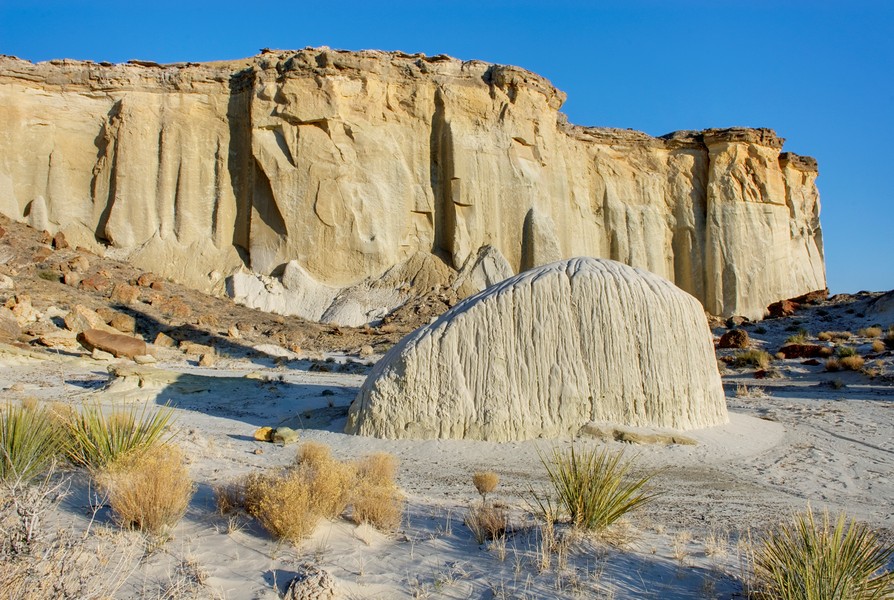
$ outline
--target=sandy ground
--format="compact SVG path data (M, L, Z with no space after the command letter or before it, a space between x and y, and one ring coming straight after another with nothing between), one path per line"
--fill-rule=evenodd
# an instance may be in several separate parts
M539 554L539 531L530 507L531 490L543 490L547 478L539 455L572 440L538 440L502 444L465 441L392 441L343 435L346 410L376 355L362 363L347 355L330 355L331 361L278 360L256 353L221 357L213 368L200 368L178 351L165 350L150 371L187 374L175 382L153 384L151 376L138 388L133 378L110 381L107 364L79 354L36 354L6 346L0 349L0 389L5 397L67 402L99 401L107 407L135 402L169 403L176 408L175 441L185 449L198 488L186 516L165 542L148 541L136 533L116 534L108 509L97 503L84 474L72 473L72 490L55 515L54 526L108 537L120 562L122 584L115 597L277 598L302 563L319 564L335 577L343 598L729 598L743 596L743 568L748 540L806 505L840 511L867 522L889 541L894 540L894 394L891 351L875 356L876 378L857 373L830 373L797 360L773 361L779 378L755 379L753 370L728 370L724 376L731 421L727 426L691 432L697 446L608 444L635 458L638 471L654 472L655 500L603 537L580 535L560 527L568 551L545 562ZM342 520L321 522L313 536L298 547L278 544L247 516L222 517L215 510L212 488L253 470L290 463L297 449L255 441L251 435L258 426L286 424L299 428L302 439L328 443L337 458L347 459L381 450L400 458L399 485L408 498L400 530L386 534ZM748 325L757 345L774 351L793 330L856 329L873 323L873 317L863 315L858 299L810 309L795 317ZM491 498L509 507L513 524L504 544L479 546L462 521L468 506L478 498L470 477L477 470L495 470L502 480ZM863 353L869 341L854 340ZM582 438L577 444L601 443Z

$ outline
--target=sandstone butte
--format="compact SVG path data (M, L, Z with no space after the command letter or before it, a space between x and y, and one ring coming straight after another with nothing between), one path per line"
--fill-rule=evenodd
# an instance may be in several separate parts
M684 430L715 426L729 421L710 331L702 308L693 297L656 275L606 259L576 258L529 269L461 302L433 322L404 337L374 366L350 408L345 432L387 438L444 438L504 441L574 435L591 422Z
M436 256L458 271L488 245L514 273L572 255L606 257L659 274L696 297L711 314L761 317L768 303L826 287L814 159L781 152L783 141L772 130L740 128L677 132L658 138L634 131L571 125L559 110L566 96L542 77L519 68L451 58L375 51L350 52L321 49L270 51L243 60L161 65L139 61L116 64L58 60L35 64L12 57L0 57L0 213L54 233L61 230L70 243L129 262L205 291L224 293L226 277L245 268L260 276L279 275L290 260L314 298L371 280L412 260Z

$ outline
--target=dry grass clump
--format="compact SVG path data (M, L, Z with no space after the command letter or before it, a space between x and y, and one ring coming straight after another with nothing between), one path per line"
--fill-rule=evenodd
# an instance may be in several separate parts
M824 367L826 371L830 372L834 372L841 371L842 367L840 359L834 358L829 358L825 363Z
M873 326L865 328L858 330L858 335L867 338L880 338L882 335L882 328L877 326Z
M558 500L555 508L549 496L542 498L535 493L534 498L542 514L548 519L562 511L567 514L574 526L590 530L601 531L631 511L652 499L654 495L644 490L652 475L630 477L633 461L623 461L623 452L612 452L607 449L587 449L579 451L572 447L565 452L554 448L550 457L540 456Z
M64 445L63 433L49 412L32 403L18 405L6 404L0 415L0 481L6 482L15 481L27 483L48 469L63 451Z
M464 521L466 525L473 534L478 544L482 544L489 540L496 540L504 535L508 526L508 518L505 509L488 503L483 502L470 507Z
M875 353L880 353L885 351L886 347L885 343L879 340L872 341L872 351Z
M130 452L146 449L166 441L165 432L173 417L173 409L168 406L156 411L150 411L148 403L139 409L134 405L124 409L114 408L110 414L105 414L98 404L87 405L78 413L73 414L69 420L65 422L69 440L67 451L70 459L75 463L96 471L100 471Z
M818 334L817 338L822 341L829 341L842 342L850 340L854 335L848 331L823 331Z
M259 520L263 527L275 537L295 543L311 534L320 518L337 518L351 505L351 519L357 523L368 523L379 529L390 530L399 526L403 507L403 498L395 484L397 461L392 455L381 453L370 455L353 462L342 462L333 458L327 446L309 441L299 448L294 465L288 468L251 474L238 483L220 486L215 489L219 511L225 515L239 505Z
M376 453L356 461L356 481L352 498L353 510L350 518L357 523L368 523L381 530L393 530L399 526L403 509L403 497L396 487L395 480L397 469L397 459L391 455L386 453Z
M843 358L855 356L858 354L856 349L852 347L848 346L838 346L836 353L839 358Z
M482 497L483 502L487 502L487 494L493 491L499 483L499 476L490 470L485 472L477 472L473 474L472 479L473 484L478 492Z
M165 444L151 447L142 452L128 453L112 463L96 476L98 484L107 493L109 503L121 525L160 535L177 523L184 514L195 489L183 460L183 453L179 447Z
M803 600L837 599L860 600L891 598L894 594L894 574L885 570L894 553L894 547L881 543L877 536L866 525L848 520L843 512L833 521L828 512L824 512L820 521L809 508L806 512L795 515L792 523L782 524L765 539L754 555L755 597L760 599Z
M785 344L802 344L806 343L809 339L809 333L805 328L800 328L797 333L790 336L785 340Z
M733 355L731 364L734 368L753 367L761 369L765 369L769 366L771 358L769 354L765 351L752 349L739 352Z
M863 357L856 355L841 358L840 361L841 367L846 370L859 371L864 368L865 360Z
M762 398L767 396L764 388L757 386L752 386L750 387L746 384L737 381L735 394L737 398Z

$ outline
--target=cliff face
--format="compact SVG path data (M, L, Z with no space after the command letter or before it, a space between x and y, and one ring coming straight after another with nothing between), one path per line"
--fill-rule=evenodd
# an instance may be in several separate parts
M336 290L379 275L422 254L437 254L458 271L489 245L516 271L579 254L610 258L657 273L696 296L712 314L759 316L769 302L825 287L815 160L780 152L783 140L769 130L736 129L680 132L657 139L638 132L571 126L558 111L565 96L541 77L517 68L419 55L308 49L223 63L155 65L145 63L116 65L63 61L35 64L11 58L0 58L0 212L50 231L62 230L70 240L203 289L221 289L223 277L244 265L262 276L280 272L284 264L296 260L304 279Z

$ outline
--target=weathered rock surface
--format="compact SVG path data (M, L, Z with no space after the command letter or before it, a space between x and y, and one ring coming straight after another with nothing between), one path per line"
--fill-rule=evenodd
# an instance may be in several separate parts
M69 244L116 257L203 290L223 291L224 277L245 267L262 276L279 274L283 266L295 260L306 275L303 287L340 290L377 277L419 253L441 257L457 271L487 245L497 250L514 272L562 257L589 255L615 259L657 273L699 298L710 313L760 318L767 304L825 287L815 160L780 152L783 141L770 130L741 128L674 133L657 139L634 131L572 126L559 111L565 96L543 78L515 67L402 53L332 51L326 48L267 53L244 60L202 64L103 64L65 60L35 64L6 56L0 63L0 212L54 233L62 231ZM88 278L81 285L96 286L109 283ZM344 315L371 310L348 307Z
M124 356L130 358L148 353L148 348L145 342L130 336L97 329L87 329L77 334L77 340L88 350L98 349L118 357Z
M390 438L459 438L504 441L575 434L589 422L609 422L632 427L666 427L681 430L717 425L728 421L724 396L703 309L694 298L660 277L613 261L589 258L575 258L526 271L458 304L433 323L403 338L373 369L350 408L346 432Z
M721 337L718 343L718 348L747 348L750 343L750 338L747 331L740 329L732 329L732 330L725 332Z

